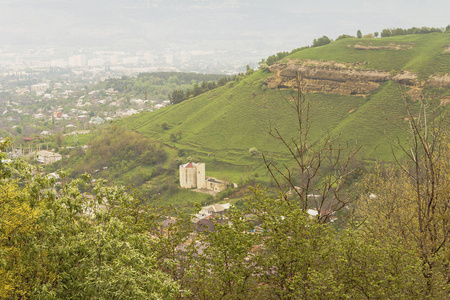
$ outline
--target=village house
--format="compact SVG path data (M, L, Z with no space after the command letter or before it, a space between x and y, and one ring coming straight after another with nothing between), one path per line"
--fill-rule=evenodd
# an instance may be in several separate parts
M202 208L198 214L198 215L202 217L213 216L217 216L217 215L222 217L230 207L230 204L228 203L224 204L214 204L209 206L203 207Z
M209 232L213 232L217 229L215 229L215 224L217 223L222 225L226 224L230 224L228 219L226 218L216 218L213 216L208 216L208 217L193 221L193 229L197 232L202 232L206 231Z
M41 83L39 84L31 85L31 92L34 92L40 94L44 93L44 92L50 88L49 84L45 83Z
M105 90L105 93L108 95L114 95L120 93L112 88L108 88L110 89Z
M191 221L193 224L195 232L207 231L212 232L210 231L215 231L214 223L225 224L229 222L225 216L226 212L230 207L230 203L224 204L215 204L203 207L199 212L192 217Z
M46 116L41 113L36 113L38 114L34 114L33 117L37 119L39 119L46 118L44 117Z
M62 159L62 155L58 153L48 151L44 150L40 150L42 151L38 151L36 155L36 160L41 163L44 164L48 164L53 163Z
M53 115L53 118L57 119L61 119L63 115L63 112L61 111L54 111L52 117Z
M215 178L209 177L206 181L206 189L218 192L222 191L226 189L227 189L228 183Z
M94 124L101 124L105 122L105 120L104 119L97 116L97 117L90 118L92 119L89 122L89 123Z

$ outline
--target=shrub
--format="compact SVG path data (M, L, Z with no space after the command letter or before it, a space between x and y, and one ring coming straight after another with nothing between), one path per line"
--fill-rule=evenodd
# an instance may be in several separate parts
M251 147L250 149L249 147L249 152L251 156L256 156L259 152L257 148L255 147Z
M355 37L347 34L343 34L339 36L336 40L336 41L339 40L349 38L353 38Z

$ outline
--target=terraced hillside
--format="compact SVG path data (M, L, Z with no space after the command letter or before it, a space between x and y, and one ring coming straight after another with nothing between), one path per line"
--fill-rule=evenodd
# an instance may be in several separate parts
M265 174L264 166L259 155L252 156L249 149L254 147L277 160L285 159L286 149L269 134L270 129L277 128L287 137L295 137L297 131L294 111L290 107L291 88L296 86L295 79L298 73L303 79L303 84L312 105L312 116L311 138L316 141L327 134L340 135L340 140L352 147L362 146L361 159L373 159L392 160L389 138L405 139L406 115L401 93L406 95L411 106L417 109L421 93L428 95L433 107L439 113L447 109L444 104L450 101L450 34L413 35L374 39L343 39L321 47L312 48L297 52L270 67L184 102L150 113L144 113L124 120L123 125L178 149L183 149L191 159L206 162L208 175L235 181Z

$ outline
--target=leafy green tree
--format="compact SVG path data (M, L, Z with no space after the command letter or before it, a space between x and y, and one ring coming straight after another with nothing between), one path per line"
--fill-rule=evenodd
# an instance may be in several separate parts
M362 38L362 33L359 29L357 32L357 36L356 34L357 38Z
M37 175L30 177L26 175L26 193L17 193L22 199L23 205L11 202L9 196L8 203L14 204L16 213L9 210L8 214L13 218L18 217L13 231L2 226L2 249L8 249L7 253L1 252L2 260L8 262L0 267L1 279L4 284L0 289L1 295L10 298L28 297L49 299L76 298L86 298L109 299L113 298L146 299L173 299L178 293L179 285L158 268L155 249L156 242L152 235L157 219L149 206L143 205L142 201L127 194L123 188L106 186L104 181L98 181L92 186L90 176L85 177L88 183L85 187L94 194L88 195L81 193L79 188L85 185L84 181L77 180L61 187L56 198L54 187L54 180ZM7 244L14 241L14 252ZM10 210L2 201L0 208ZM4 199L0 193L0 199Z
M249 210L253 212L261 223L262 230L256 234L260 239L260 243L254 248L255 258L255 267L257 279L262 286L258 291L259 297L276 298L280 299L315 298L322 294L326 289L326 284L331 270L326 259L332 254L332 235L329 226L320 224L316 219L312 219L297 205L284 201L282 197L275 199L266 196L264 191L256 191L248 204Z
M332 285L326 290L331 292L330 298L348 297L350 299L379 298L387 298L392 299L405 297L411 299L425 299L425 281L420 277L421 263L412 250L396 235L384 234L382 239L379 233L387 228L374 228L377 226L366 221L364 223L354 224L355 226L344 231L335 245L333 250L337 254L331 262L333 270Z
M389 29L383 29L381 33L381 37L389 37L393 35L392 31Z
M447 298L449 283L448 267L450 263L448 255L449 251L447 242L450 232L450 227L447 221L449 213L449 207L450 179L448 175L450 171L450 165L447 158L450 153L449 138L440 126L446 118L445 114L435 117L428 109L429 103L422 99L418 117L412 113L405 96L404 101L407 113L410 131L410 136L407 147L400 143L395 144L404 154L408 160L404 161L396 160L400 163L395 167L379 169L366 180L366 191L374 193L377 197L363 197L359 208L361 213L375 229L374 233L380 241L385 239L389 236L395 236L405 245L407 250L414 252L416 261L420 263L420 272L416 275L414 280L421 283L423 298ZM427 120L433 120L432 124Z
M381 33L381 37L385 37L402 35L413 34L426 34L436 32L441 33L443 29L439 28L435 28L423 27L419 28L413 27L408 29L398 28L383 29Z
M192 94L194 97L200 95L202 92L201 87L197 84L199 83L195 83L193 87Z
M349 38L353 38L355 37L350 35L344 34L340 35L336 40L336 41L339 40Z
M62 132L58 132L55 136L55 143L58 148L60 148L62 145L64 140L64 136L63 136Z
M222 86L224 85L229 81L228 78L224 77L224 78L219 79L217 83L218 86Z
M258 155L259 152L257 148L255 147L251 147L250 149L249 147L249 152L251 156L255 156Z
M250 66L248 65L246 65L246 71L245 75L252 75L250 74L254 73L254 69L250 68Z
M227 225L227 221L219 218L214 221L214 232L203 232L199 233L188 249L191 253L187 256L190 260L186 272L187 276L183 278L181 285L189 289L194 299L221 299L225 298L232 299L257 299L253 291L256 287L254 270L255 264L251 252L254 245L257 244L258 236L249 234L252 227L246 222L242 211L231 210L228 214L232 226Z
M317 47L329 44L331 41L327 36L323 36L317 39L314 39L312 47Z
M26 190L20 187L16 181L7 180L3 177L0 183L0 214L1 218L0 225L0 260L2 263L0 266L0 299L5 299L24 298L29 297L30 291L32 287L28 281L32 275L29 272L29 258L27 257L29 244L29 240L36 234L36 221L41 211L40 209L31 205L30 201L30 197Z
M184 92L183 90L175 90L170 93L168 97L170 101L171 104L176 104L182 102L184 99L185 101Z

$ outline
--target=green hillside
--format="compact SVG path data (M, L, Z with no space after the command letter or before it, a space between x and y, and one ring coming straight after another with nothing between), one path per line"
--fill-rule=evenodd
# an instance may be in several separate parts
M362 68L381 70L395 72L405 70L418 73L421 78L425 78L430 75L437 74L444 74L450 72L450 53L444 50L450 46L450 33L430 33L432 34L398 36L392 37L381 38L359 39L355 38L343 39L322 47L312 48L297 52L288 57L292 59L303 59L333 61L339 62L364 64ZM383 49L371 51L364 51L355 49L354 45L371 46L387 46L392 44L399 45L405 45L404 49L397 51L389 49Z
M185 159L207 162L207 175L223 178L237 182L259 176L259 180L268 180L263 162L259 156L251 156L248 149L254 147L279 161L286 160L286 149L269 134L271 128L277 128L285 137L296 137L296 116L290 105L291 90L269 89L264 81L273 74L266 71L258 71L253 74L178 104L170 106L152 113L144 113L125 119L121 123L128 128L135 130L177 149L183 149L187 153ZM319 93L311 93L307 95L312 105L311 111L313 116L310 136L313 141L319 139L329 133L340 136L340 140L352 147L362 146L361 159L373 159L392 160L391 148L389 138L405 139L406 114L400 90L406 91L410 89L388 80L365 97ZM409 71L417 74L419 79L423 81L431 75L442 75L450 73L450 52L445 51L450 46L450 34L434 34L401 36L375 39L360 39L352 38L340 40L325 46L302 50L287 57L282 61L299 60L312 60L331 61L355 64L362 69L385 71L396 74L402 71ZM433 88L434 98L448 93L448 89ZM380 47L380 50L356 50L355 45L366 47ZM418 108L418 102L408 101L413 108ZM400 50L384 49L393 45Z
M223 178L223 168L232 173L229 180L239 181L244 166L251 166L251 174L265 170L260 156L252 157L249 152L249 148L255 147L261 151L273 153L278 156L286 153L284 147L270 136L269 131L275 127L288 136L295 133L295 115L289 105L290 92L271 90L262 85L263 80L268 74L259 72L249 78L244 79L233 87L227 86L179 104L162 109L153 114L141 114L134 118L128 118L123 122L128 128L137 130L145 135L158 138L168 145L187 150L196 158L208 162L208 174ZM315 106L316 122L312 129L312 135L318 137L330 131L337 126L348 116L348 112L364 104L365 100L361 97L342 96L319 94L312 94L311 99ZM181 131L181 138L174 142L170 137L172 134L176 134ZM166 122L170 127L166 131L161 127Z

